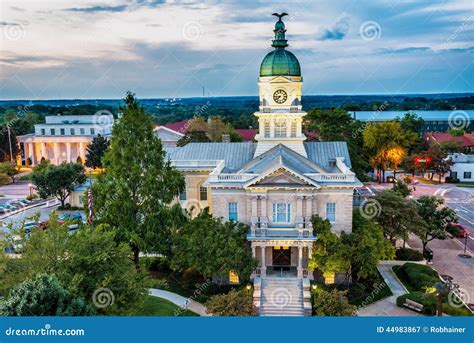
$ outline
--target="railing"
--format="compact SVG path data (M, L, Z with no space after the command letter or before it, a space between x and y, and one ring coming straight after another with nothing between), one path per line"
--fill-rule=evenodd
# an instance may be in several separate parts
M220 174L212 175L212 174L208 177L209 182L243 182L248 181L256 177L256 175L254 174Z
M271 107L261 106L260 109L260 113L297 113L302 111L301 106L293 106L281 108L275 108Z
M223 161L217 160L173 160L171 163L177 167L216 167Z
M251 236L256 237L269 237L276 238L280 237L297 238L313 238L313 229L312 224L309 217L297 217L295 221L295 225L287 227L271 227L268 221L268 217L251 217Z
M354 182L355 180L355 174L331 173L324 174L320 173L309 173L304 175L316 181L321 182Z

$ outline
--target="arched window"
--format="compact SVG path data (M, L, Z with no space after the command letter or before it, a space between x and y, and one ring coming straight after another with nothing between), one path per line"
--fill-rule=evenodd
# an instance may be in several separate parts
M208 200L207 187L205 187L201 184L199 187L199 192L200 200L202 201L206 201Z

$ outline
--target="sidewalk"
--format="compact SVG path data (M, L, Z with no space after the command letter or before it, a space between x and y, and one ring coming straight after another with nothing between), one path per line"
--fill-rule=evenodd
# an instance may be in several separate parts
M186 298L180 295L165 290L150 288L149 291L149 295L156 297L162 298L167 300L182 308L187 309L202 316L209 316L206 307L200 303L189 298Z
M358 316L421 316L421 314L411 310L396 306L396 299L401 295L407 293L407 291L401 282L396 277L392 270L393 265L401 265L405 263L404 261L381 261L377 268L382 276L385 282L392 291L393 295L362 308L357 311Z

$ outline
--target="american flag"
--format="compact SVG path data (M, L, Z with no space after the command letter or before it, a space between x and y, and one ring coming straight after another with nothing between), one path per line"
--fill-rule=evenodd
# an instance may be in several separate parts
M88 205L89 215L88 220L90 225L91 224L92 226L93 220L93 204L92 191L90 188L88 191Z

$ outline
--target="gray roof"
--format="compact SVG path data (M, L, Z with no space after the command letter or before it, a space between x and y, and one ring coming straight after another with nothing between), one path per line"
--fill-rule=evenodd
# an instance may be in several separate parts
M256 144L251 142L246 142L242 143L190 143L182 147L170 149L166 148L166 150L172 160L176 161L181 160L225 160L225 165L224 172L233 172L238 171L241 167L243 165L252 159L256 148Z
M290 166L297 171L304 173L309 173L314 172L319 167L330 172L339 172L330 162L335 161L336 157L343 157L347 166L352 167L346 142L338 141L340 142L305 142L304 144L308 157L308 159L285 147L278 146L261 155L254 159L254 154L258 143L247 142L239 143L190 143L182 147L177 147L163 146L171 160L177 161L182 160L188 160L192 161L203 160L225 160L225 167L223 172L230 173L236 172L243 168L249 168L247 172L251 173L256 172L264 165L268 165L269 161L279 156Z
M345 160L345 164L350 168L352 168L351 162L348 149L346 142L340 141L334 142L305 142L304 144L307 154L309 160L318 165L326 169L331 169L330 162L331 160L335 160L336 157L343 157Z

